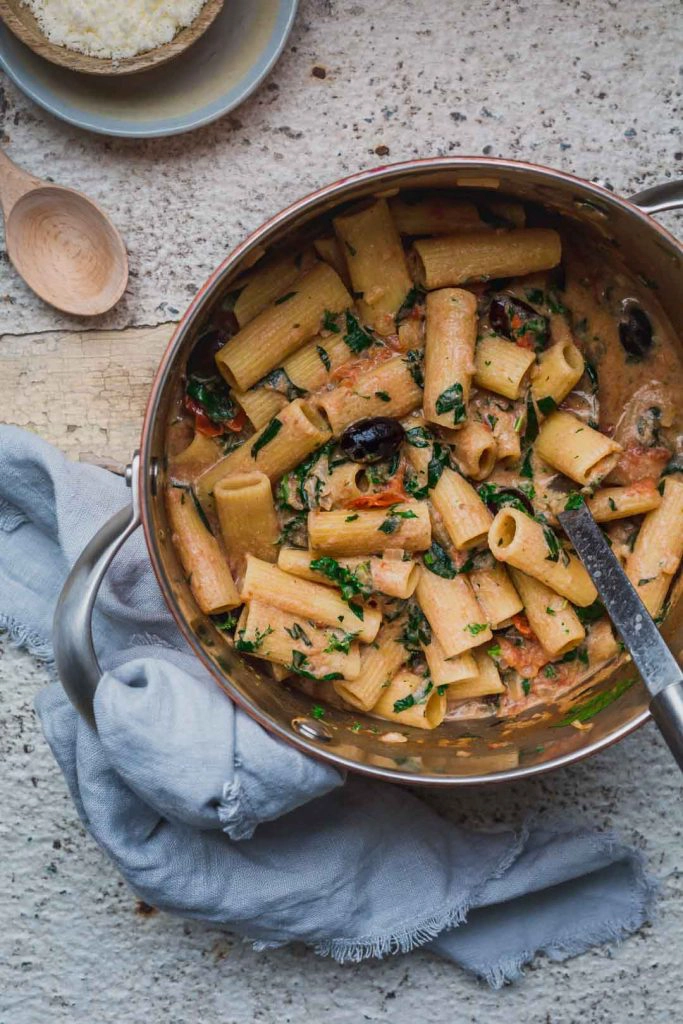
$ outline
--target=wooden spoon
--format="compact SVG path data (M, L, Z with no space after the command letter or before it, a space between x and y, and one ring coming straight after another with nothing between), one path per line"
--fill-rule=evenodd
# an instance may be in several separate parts
M18 167L0 149L0 202L5 220L6 247L10 260L20 275L38 296L61 311L76 315L91 316L103 313L115 305L124 293L128 279L128 262L126 250L118 231L98 205L77 191L45 182L31 176Z

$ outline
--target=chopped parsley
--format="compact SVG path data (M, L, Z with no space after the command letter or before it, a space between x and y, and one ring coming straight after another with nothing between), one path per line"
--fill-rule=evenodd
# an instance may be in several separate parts
M586 503L583 495L577 492L571 492L568 496L564 508L565 511L569 511L579 509Z
M547 664L544 668L543 673L546 678L554 678L557 674L556 670L552 664Z
M270 422L264 429L252 446L251 451L252 458L255 458L259 451L269 443L278 434L282 427L282 423L278 418L273 418Z
M446 579L453 579L458 573L450 557L441 545L436 541L432 541L431 547L423 556L424 565L428 570L436 575Z
M384 402L391 402L391 396L385 391L376 391L374 393L377 398Z
M285 667L290 671L303 677L316 681L332 681L344 678L342 674L337 672L328 673L320 677L314 675L308 668L309 662L308 656L297 650L292 650L292 662ZM313 717L323 717L319 713ZM323 709L319 709L324 713Z
M314 705L311 710L311 717L317 720L319 720L323 718L325 714L325 710L322 706L318 705Z
M317 345L316 347L316 351L326 371L329 373L331 369L331 363L329 355L327 351L323 346Z
M350 515L345 518L345 522L349 523L358 520L359 516L358 512Z
M533 475L532 456L533 450L530 446L525 453L519 472L520 476L527 479L533 479Z
M322 327L329 332L337 334L340 333L341 328L336 321L336 315L329 310L325 310L322 320Z
M473 637L477 636L488 629L488 623L470 623L464 627Z
M351 643L356 638L354 633L346 632L340 637L333 633L328 634L329 645L324 649L324 653L334 653L338 652L348 656Z
M224 613L211 616L213 623L218 630L222 632L232 632L237 624L237 617L231 613Z
M424 354L423 350L414 349L408 351L404 360L415 383L422 388L424 387L424 375L423 364Z
M206 380L200 379L195 376L190 376L186 385L186 393L192 400L200 405L205 414L212 422L220 424L235 418L239 412L237 407L231 398L225 382L217 377Z
M329 556L323 556L310 562L310 567L313 571L320 572L337 585L340 589L342 599L348 604L350 609L359 619L364 620L363 608L352 600L356 595L367 595L370 591L369 586L362 581L357 573L343 566L336 560Z
M411 510L401 510L395 505L388 508L385 520L377 529L386 534L391 534L397 531L400 525L400 519L414 519L418 518L415 512Z
M522 688L525 696L529 695L531 691L531 681L527 678L522 679Z
M357 354L370 347L373 343L373 339L361 326L357 318L348 310L345 315L346 329L343 339L352 353Z
M432 642L431 629L427 620L416 601L411 601L409 605L407 619L399 640L406 650L411 653L420 653L422 646L427 646Z
M489 424L492 430L494 430L496 425L498 421L498 417L492 414L487 414L485 418Z
M305 646L312 647L312 642L299 623L294 623L292 627L285 627L285 630L293 640L300 640Z
M393 709L397 714L417 705L425 703L429 695L433 689L433 682L429 681L422 694L416 698L414 694L409 694L405 697L394 702Z
M502 651L500 643L496 643L487 649L487 653L491 658L495 659L501 657Z
M610 508L613 512L617 511L617 507L616 503L612 497L610 497L612 496L608 497L608 503Z
M463 388L461 383L455 382L438 396L435 405L437 414L442 415L453 411L453 423L456 425L465 421L467 414L466 407L463 400Z
M256 629L254 639L250 641L244 639L245 629L239 630L238 637L235 642L235 649L244 653L253 653L260 649L264 641L274 630L269 626L262 632Z
M433 440L433 436L425 427L417 426L406 431L405 438L407 443L412 446L421 449L429 447Z

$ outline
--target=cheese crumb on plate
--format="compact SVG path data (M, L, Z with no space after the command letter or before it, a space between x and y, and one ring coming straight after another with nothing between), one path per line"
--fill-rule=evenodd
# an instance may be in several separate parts
M112 0L24 0L36 18L42 30L50 42L94 57L119 59L134 56L172 41L180 30L192 24L204 6L207 0Z

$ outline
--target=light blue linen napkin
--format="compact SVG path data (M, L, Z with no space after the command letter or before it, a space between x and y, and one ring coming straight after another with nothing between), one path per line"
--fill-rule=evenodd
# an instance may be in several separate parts
M299 940L343 962L427 946L497 986L519 977L523 965L539 952L560 959L633 932L647 919L655 891L638 856L611 835L587 829L561 832L544 828L478 833L454 827L405 789L339 773L278 742L228 700L192 655L171 620L149 565L140 531L118 556L101 591L95 625L96 645L104 670L95 701L97 733L78 717L57 682L38 694L36 706L47 740L59 764L83 824L142 899L169 912L226 926L265 949ZM11 427L0 427L0 625L15 642L49 661L53 607L69 567L98 528L130 498L121 480L95 467L72 463L37 437Z

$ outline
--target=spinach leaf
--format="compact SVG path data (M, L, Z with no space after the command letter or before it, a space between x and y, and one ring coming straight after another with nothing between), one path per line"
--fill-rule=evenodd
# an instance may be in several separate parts
M278 419L274 417L264 429L252 446L251 451L252 458L255 458L259 451L269 443L279 432L282 427L282 422Z
M465 421L467 414L466 407L463 400L463 388L461 383L455 382L438 396L435 405L437 414L441 415L453 411L453 423L456 425Z
M351 312L347 311L345 315L346 325L346 332L343 339L353 354L358 354L362 351L370 347L373 343L373 339L361 326L357 318Z

